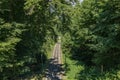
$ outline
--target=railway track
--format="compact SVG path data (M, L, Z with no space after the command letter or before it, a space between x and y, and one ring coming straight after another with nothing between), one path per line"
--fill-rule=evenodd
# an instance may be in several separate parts
M62 80L62 75L63 71L62 66L62 62L61 57L62 59L61 48L61 44L60 43L56 43L53 51L51 59L49 61L48 68L46 70L45 78L42 80Z

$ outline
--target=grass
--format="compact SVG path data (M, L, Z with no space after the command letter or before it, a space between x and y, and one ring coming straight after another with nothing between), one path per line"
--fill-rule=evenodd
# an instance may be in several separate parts
M71 59L68 57L66 57L66 62L65 66L66 64L66 67L64 66L66 69L65 68L66 74L65 73L66 77L64 80L78 80L77 77L78 77L80 72L84 70L84 65L83 67L82 63L79 62ZM64 64L65 62L65 55L63 53L63 57L64 59L63 58Z
M47 59L50 59L52 55L54 47L53 43L52 46L51 44L49 50L47 50Z

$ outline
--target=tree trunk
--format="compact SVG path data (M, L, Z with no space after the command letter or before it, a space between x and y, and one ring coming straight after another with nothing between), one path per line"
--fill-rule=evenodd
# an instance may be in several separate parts
M102 65L101 65L101 72L102 74L104 70L104 66Z

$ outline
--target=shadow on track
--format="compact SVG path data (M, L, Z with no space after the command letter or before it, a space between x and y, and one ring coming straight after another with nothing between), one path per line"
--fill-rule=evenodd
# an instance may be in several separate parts
M63 75L63 71L64 71L62 67L64 65L62 64L58 64L58 63L57 59L53 58L55 59L50 59L49 62L48 68L46 70L46 76L47 80L61 80L60 74L61 75Z

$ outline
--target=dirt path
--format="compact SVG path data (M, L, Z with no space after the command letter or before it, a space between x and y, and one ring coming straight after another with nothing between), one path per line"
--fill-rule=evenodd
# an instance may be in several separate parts
M46 70L46 77L42 80L62 80L62 75L63 71L62 66L62 62L61 58L62 60L61 56L62 58L61 49L61 44L60 43L56 43L55 45L51 59L49 60L49 64L47 69Z

